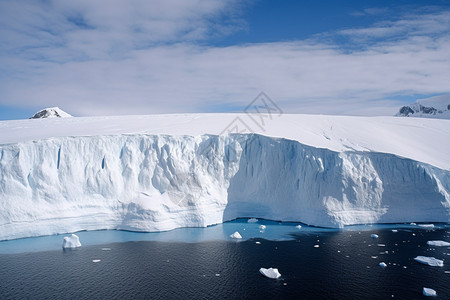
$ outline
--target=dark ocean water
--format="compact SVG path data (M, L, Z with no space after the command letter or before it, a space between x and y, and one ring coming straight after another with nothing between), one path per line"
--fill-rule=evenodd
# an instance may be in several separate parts
M379 229L368 231L301 232L293 234L291 241L270 241L258 238L239 242L224 240L190 243L151 241L127 242L88 246L69 251L62 250L15 254L0 254L0 299L393 299L423 299L422 287L434 288L438 294L437 299L450 299L450 275L444 271L450 271L450 249L446 247L430 247L425 244L429 240L450 240L448 228L431 230L417 229L398 229L397 233L389 229ZM412 259L418 255L431 256L444 260L444 267L432 267L417 263ZM283 276L277 280L265 278L258 272L261 267L277 267ZM379 239L370 238L371 233L379 234ZM387 268L378 267L380 262L386 262Z

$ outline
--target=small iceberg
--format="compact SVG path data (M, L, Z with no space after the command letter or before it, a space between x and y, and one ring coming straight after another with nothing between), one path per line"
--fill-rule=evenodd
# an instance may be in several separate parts
M248 218L248 223L254 223L258 222L258 219L254 218L250 218L249 220Z
M437 294L435 290L433 289L424 287L423 290L423 295L426 296L437 296Z
M71 234L71 236L65 237L64 238L62 247L64 248L62 249L73 248L82 247L78 236L74 234Z
M376 239L380 237L376 234L371 234L371 238L372 238Z
M242 237L239 232L236 232L230 235L230 237L234 239L242 239Z
M266 228L266 226L264 225L260 225L259 228L261 230L265 230Z
M296 227L297 229L301 229L303 227L301 225L297 225Z
M430 228L430 229L435 227L434 224L420 224L417 226L424 228Z
M387 267L386 263L382 262L380 262L379 265L381 268L386 268Z
M433 241L429 241L428 240L427 245L432 246L439 246L437 247L446 246L450 246L450 243L445 241L440 240L437 240Z
M276 279L280 277L281 277L281 275L278 270L277 268L270 268L268 269L264 268L260 268L260 273L265 276L272 279Z
M92 261L93 263L97 263L101 261L100 259L93 259Z
M417 261L417 262L431 266L436 266L443 267L443 260L440 260L433 257L419 256L417 256L417 257L413 259Z

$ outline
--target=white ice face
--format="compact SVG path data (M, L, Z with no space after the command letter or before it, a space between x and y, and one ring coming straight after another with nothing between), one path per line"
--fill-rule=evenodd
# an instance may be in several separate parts
M202 227L241 217L249 217L298 222L325 227L340 227L353 224L415 222L448 222L450 207L449 157L450 126L444 120L417 120L398 118L369 118L287 115L270 124L265 133L276 137L249 134L219 135L221 122L232 120L233 115L172 115L110 118L78 118L0 122L0 240L42 235L100 229L123 229L139 231L160 231L183 227ZM391 153L375 152L383 148ZM293 139L280 139L275 136L289 137ZM363 135L361 128L369 130ZM434 166L423 162L435 162Z

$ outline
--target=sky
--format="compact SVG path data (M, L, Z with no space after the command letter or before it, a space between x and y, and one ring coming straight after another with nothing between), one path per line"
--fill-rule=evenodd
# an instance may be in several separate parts
M0 120L28 118L41 108L57 106L75 116L209 112L241 112L262 91L286 113L357 115L392 115L402 106L421 98L450 93L450 1L322 0L240 0L95 0L0 0Z

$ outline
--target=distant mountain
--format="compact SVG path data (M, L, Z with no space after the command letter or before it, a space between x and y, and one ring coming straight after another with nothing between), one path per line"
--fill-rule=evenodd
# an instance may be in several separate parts
M437 118L442 119L450 119L450 94L443 95L419 100L409 105L401 107L399 111L395 116L412 117Z
M46 108L35 113L30 119L49 118L59 118L72 117L72 115L68 114L58 107L54 107L50 108Z

